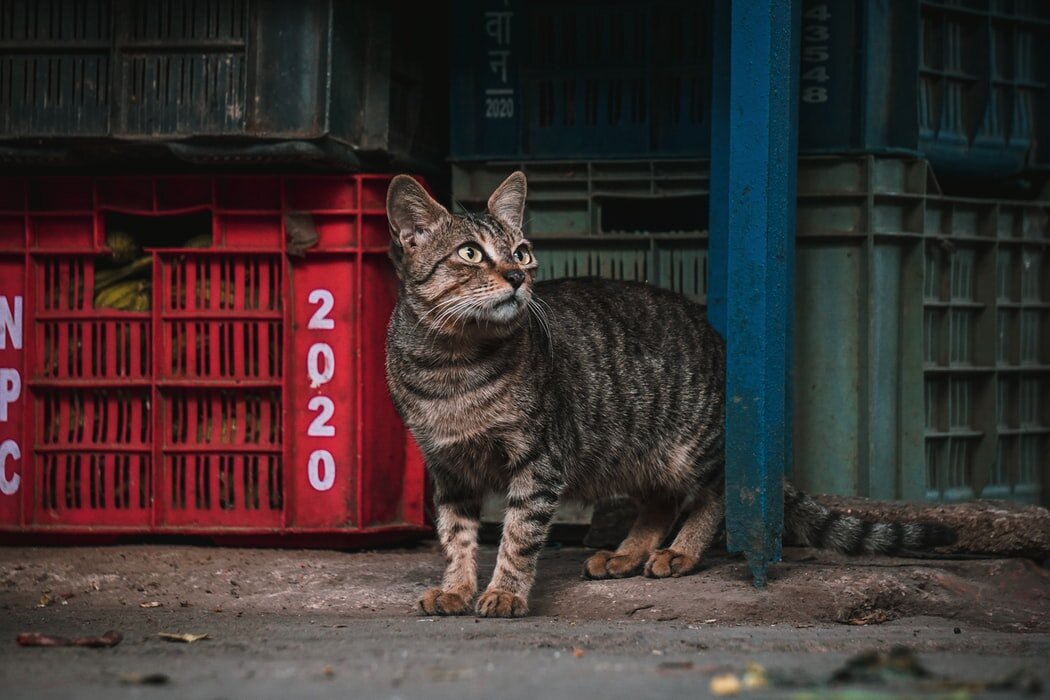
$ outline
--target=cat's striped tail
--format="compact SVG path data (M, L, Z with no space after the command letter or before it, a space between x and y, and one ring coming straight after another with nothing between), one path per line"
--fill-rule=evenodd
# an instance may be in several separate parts
M784 492L785 540L796 544L834 550L849 554L887 553L902 550L915 550L948 545L957 541L957 533L949 527L938 523L922 522L897 523L870 521L829 508L786 483Z

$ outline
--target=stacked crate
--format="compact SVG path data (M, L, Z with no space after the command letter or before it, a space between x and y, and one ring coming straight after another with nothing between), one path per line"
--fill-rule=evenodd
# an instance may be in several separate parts
M387 167L392 161L407 167L434 170L447 152L446 92L447 76L441 60L447 38L432 29L444 21L443 4L318 0L288 3L277 0L0 0L0 162L95 165L136 159L154 169L161 158L202 165L263 164L272 168L303 166L360 169ZM412 21L399 19L410 12Z
M945 196L925 160L858 157L803 158L799 165L798 234L796 281L796 477L806 488L885 498L948 500L989 497L1039 503L1050 474L1050 285L1050 262L1044 252L1050 241L1050 195L1025 201Z
M799 118L800 150L811 153L874 152L878 153L909 152L928 158L940 176L996 177L1019 172L1033 165L1050 165L1050 62L1046 49L1050 34L1050 6L1038 0L906 0L902 2L875 3L852 0L837 2L805 0L803 7Z
M20 165L0 186L0 536L189 534L274 544L364 544L425 533L423 462L392 406L384 383L385 330L397 294L389 259L384 195L392 172L440 173L447 151L447 36L441 31L447 11L442 3L245 0L0 0L0 163Z
M981 188L982 181L1048 167L1050 76L1045 58L1050 10L1029 0L915 1L900 3L805 1L802 20L797 271L795 478L810 490L893 498L946 500L993 496L1025 501L1043 500L1048 479L1047 330L1047 202L952 197L943 194L938 178ZM474 0L456 5L453 26L469 28L452 48L452 197L462 209L481 209L493 188L514 168L527 173L530 193L525 233L537 243L541 277L593 275L653 282L706 302L710 123L711 11L709 3L634 3Z
M386 256L388 235L384 204L389 175L337 176L208 176L6 179L0 188L0 353L5 391L0 427L4 456L0 464L0 533L105 534L183 533L284 542L363 542L424 531L422 462L387 394L383 370L385 330L397 293ZM100 304L98 271L115 253L107 244L107 221L115 215L203 228L207 246L145 246L152 271L146 310L123 310ZM311 228L313 244L303 256L289 257L289 232L297 225Z

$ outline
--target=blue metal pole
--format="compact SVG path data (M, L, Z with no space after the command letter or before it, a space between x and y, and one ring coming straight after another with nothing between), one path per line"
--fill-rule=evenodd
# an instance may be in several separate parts
M798 0L770 0L766 2L734 2L719 0L715 7L712 153L710 298L712 321L727 340L726 415L726 522L729 550L745 552L757 586L764 585L768 564L780 558L783 523L783 478L791 459L790 383L792 330L797 148Z

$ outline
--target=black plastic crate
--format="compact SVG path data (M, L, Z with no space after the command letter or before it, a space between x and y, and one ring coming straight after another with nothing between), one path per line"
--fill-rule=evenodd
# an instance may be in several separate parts
M168 145L177 156L188 160L318 158L352 165L364 160L437 161L445 156L447 137L444 111L448 70L440 59L447 51L444 33L431 30L446 14L443 5L371 1L305 0L295 3L267 0L0 0L0 133L8 154L18 153L18 145L46 138L52 148L121 143L113 153L126 154L129 144Z

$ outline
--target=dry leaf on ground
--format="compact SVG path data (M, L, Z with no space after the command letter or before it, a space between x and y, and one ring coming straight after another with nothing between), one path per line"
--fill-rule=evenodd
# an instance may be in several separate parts
M166 641L184 643L192 643L210 638L208 633L197 634L187 633L180 633L163 632L158 633L158 637Z

